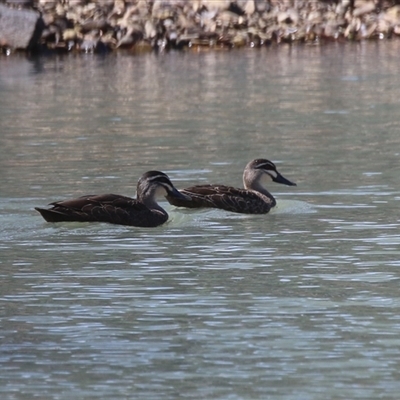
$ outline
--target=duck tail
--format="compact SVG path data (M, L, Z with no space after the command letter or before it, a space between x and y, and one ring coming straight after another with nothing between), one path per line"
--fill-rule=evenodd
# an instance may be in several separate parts
M46 209L35 207L35 210L38 211L47 222L56 222L69 221L72 220L68 218L68 215L66 215L57 211Z

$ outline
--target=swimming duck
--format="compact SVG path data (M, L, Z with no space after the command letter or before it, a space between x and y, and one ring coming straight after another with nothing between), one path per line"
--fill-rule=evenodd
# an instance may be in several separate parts
M263 184L264 178L271 179L275 182L291 186L297 185L284 177L277 171L275 164L268 160L264 159L255 159L247 164L244 170L243 179L244 189L221 185L206 184L189 187L179 191L191 200L169 196L166 197L170 204L180 207L197 208L216 208L238 213L257 214L261 214L268 213L272 207L276 206L276 200L268 191Z
M168 196L172 199L176 197L184 200L188 199L185 195L181 194L173 185L167 175L158 171L148 171L142 175L137 184L137 199L115 194L88 195L69 200L55 202L51 203L53 207L49 209L39 208L35 208L47 222L77 221L78 222L105 222L114 224L135 226L142 227L154 227L162 224L166 222L168 218L167 212L157 204L157 198L161 196Z

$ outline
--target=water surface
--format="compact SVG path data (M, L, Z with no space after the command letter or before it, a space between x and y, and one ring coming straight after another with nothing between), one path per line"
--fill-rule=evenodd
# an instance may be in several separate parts
M398 189L400 143L398 114L400 91L398 68L399 41L341 45L278 47L257 51L154 54L136 57L126 55L49 57L30 60L22 57L0 58L0 361L0 395L2 399L138 398L163 399L397 399L400 388L399 246ZM56 200L92 193L114 192L134 196L137 178L150 168L165 171L179 188L199 181L240 185L244 165L256 156L271 159L285 177L297 183L297 188L271 184L270 189L278 199L278 207L266 216L239 215L216 210L181 210L161 202L171 216L165 225L152 229L77 223L47 224L33 208Z

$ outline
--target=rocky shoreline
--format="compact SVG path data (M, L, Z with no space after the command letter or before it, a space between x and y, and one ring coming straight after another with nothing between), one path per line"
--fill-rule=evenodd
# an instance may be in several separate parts
M371 39L384 39L400 36L400 0L199 0L0 0L0 47L5 55L19 49L40 52L104 52L122 50L134 52L161 51L172 49L227 49L245 47L255 48L280 43L306 43L317 44L328 41L355 41Z

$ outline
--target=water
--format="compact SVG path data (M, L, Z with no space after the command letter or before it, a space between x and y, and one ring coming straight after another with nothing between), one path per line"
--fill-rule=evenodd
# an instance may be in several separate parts
M136 398L163 399L397 399L400 388L399 246L398 191L400 79L398 73L399 41L341 45L280 47L258 51L186 53L132 57L127 55L50 57L31 60L22 57L0 58L0 376L0 398L5 399ZM148 169L164 170L179 188L198 182L220 182L239 186L244 165L256 156L272 159L284 176L298 184L297 188L270 184L279 206L265 216L238 215L216 210L179 210L162 201L171 218L165 225L152 229L96 224L46 224L32 208L81 194L111 192L134 196L137 178Z

